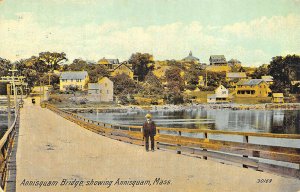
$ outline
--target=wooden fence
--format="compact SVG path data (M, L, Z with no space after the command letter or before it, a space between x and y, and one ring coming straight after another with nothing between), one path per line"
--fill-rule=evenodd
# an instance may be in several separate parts
M14 162L10 162L10 158L12 151L13 146L16 133L17 130L19 125L19 111L17 108L17 112L15 114L15 118L13 122L1 139L0 142L0 147L1 151L0 156L0 168L1 176L0 185L1 189L0 190L7 191L15 191L15 186L11 185L10 187L8 184L10 182L14 183L15 181L15 175L12 175L11 170L15 170L15 160ZM9 177L11 177L12 181L9 180Z
M299 168L300 162L300 148L286 147L281 146L256 144L251 142L251 140L256 138L271 139L284 139L284 140L300 142L300 135L294 134L280 134L264 133L242 132L237 132L214 130L210 130L179 128L169 128L157 127L158 133L155 139L157 143L157 148L160 149L174 150L179 154L191 154L206 159L210 158L228 162L240 164L245 168L252 168L258 171L264 171L297 178L300 179L300 172ZM134 144L140 145L144 145L143 137L141 131L141 126L130 126L114 125L91 120L82 116L66 111L61 110L53 106L48 104L47 108L67 119L89 130L107 137ZM240 141L235 141L221 140L214 138L214 136L226 136L239 137Z

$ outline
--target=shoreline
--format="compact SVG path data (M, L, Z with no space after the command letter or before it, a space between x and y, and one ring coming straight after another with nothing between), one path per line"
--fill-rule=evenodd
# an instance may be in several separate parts
M152 105L148 106L132 105L125 106L101 107L96 108L90 107L75 107L77 108L69 107L61 107L57 106L58 108L72 112L77 113L111 113L118 112L123 113L130 112L149 111L147 112L164 111L178 111L189 110L206 109L211 110L209 109L232 110L300 110L300 103L291 103L277 104L273 103L259 104L240 104L229 103L225 104L199 104L177 105Z

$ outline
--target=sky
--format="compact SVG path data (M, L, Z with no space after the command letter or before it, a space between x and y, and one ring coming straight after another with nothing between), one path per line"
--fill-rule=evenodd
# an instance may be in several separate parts
M175 0L31 0L0 0L0 57L15 61L19 59L28 58L41 52L48 51L65 52L70 62L77 58L93 61L97 61L102 58L118 58L122 61L128 59L132 53L139 52L153 54L156 60L181 59L187 56L190 50L203 63L208 63L209 55L225 55L226 59L236 58L246 66L258 66L265 63L269 63L273 56L292 54L300 54L300 0Z

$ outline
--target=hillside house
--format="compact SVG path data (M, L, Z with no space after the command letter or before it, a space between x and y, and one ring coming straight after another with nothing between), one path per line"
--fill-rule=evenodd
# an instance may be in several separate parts
M209 59L210 63L210 65L212 65L225 66L223 65L227 66L228 64L224 55L211 55Z
M238 67L238 68L242 66L242 65L241 61L240 61L236 59L232 59L228 61L228 65L231 67Z
M193 56L192 51L190 51L188 56L182 59L183 62L195 63L199 64L197 63L200 63L200 59L196 57Z
M62 72L60 76L60 91L65 91L72 87L77 87L79 91L80 90L85 90L86 88L86 86L89 80L89 77L87 71L65 71L67 72Z
M236 97L266 97L270 96L272 91L271 90L269 87L269 86L264 80L260 79L252 79L248 80L240 80L236 85L235 91L236 93Z
M131 79L136 80L137 80L137 76L135 76L133 71L131 67L125 62L122 63L118 65L118 66L111 70L110 71L110 76L114 77L114 76L122 74L124 74L128 75Z
M246 80L247 78L247 76L245 72L227 72L226 75L226 81L230 83L231 86L235 86L238 81L242 80Z
M97 83L89 83L88 86L88 99L89 101L100 102L109 102L113 101L113 95L114 97L113 90L113 83L109 78L105 77L104 77L100 79L99 80Z
M98 61L98 64L101 65L105 66L107 69L113 69L119 65L120 63L118 59L107 59L104 57Z
M215 94L211 94L207 96L207 103L217 103L228 102L229 96L229 92L227 88L226 88L222 85L219 86L219 87L215 89Z

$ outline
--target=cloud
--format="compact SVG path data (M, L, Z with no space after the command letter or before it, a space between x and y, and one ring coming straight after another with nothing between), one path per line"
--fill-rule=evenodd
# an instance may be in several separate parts
M261 39L268 39L284 41L294 41L295 39L299 39L300 35L300 29L299 25L300 21L300 16L298 15L291 14L287 16L274 16L269 18L265 17L258 18L248 22L240 22L229 25L227 25L222 28L222 32L227 33L241 37Z
M200 58L201 62L208 62L209 55L216 54L224 54L228 60L232 58L236 58L249 65L256 65L268 62L274 54L267 51L262 47L248 47L244 42L248 41L252 42L253 39L261 39L273 41L280 46L278 50L280 54L288 50L292 52L299 51L299 45L297 44L299 37L299 27L295 25L299 20L299 16L291 15L284 17L259 18L248 22L235 23L231 25L221 26L205 26L196 21L188 23L176 22L163 25L153 25L145 27L137 26L129 26L125 23L121 22L108 22L100 24L91 23L75 26L56 26L46 27L38 22L34 15L26 13L17 13L17 19L5 19L0 17L0 35L2 38L0 49L1 57L13 60L29 57L43 51L52 51L65 52L71 61L76 58L80 58L96 61L103 57L107 57L118 58L122 60L128 59L133 52L147 52L153 54L156 59L180 59L186 56L191 49L194 55Z

